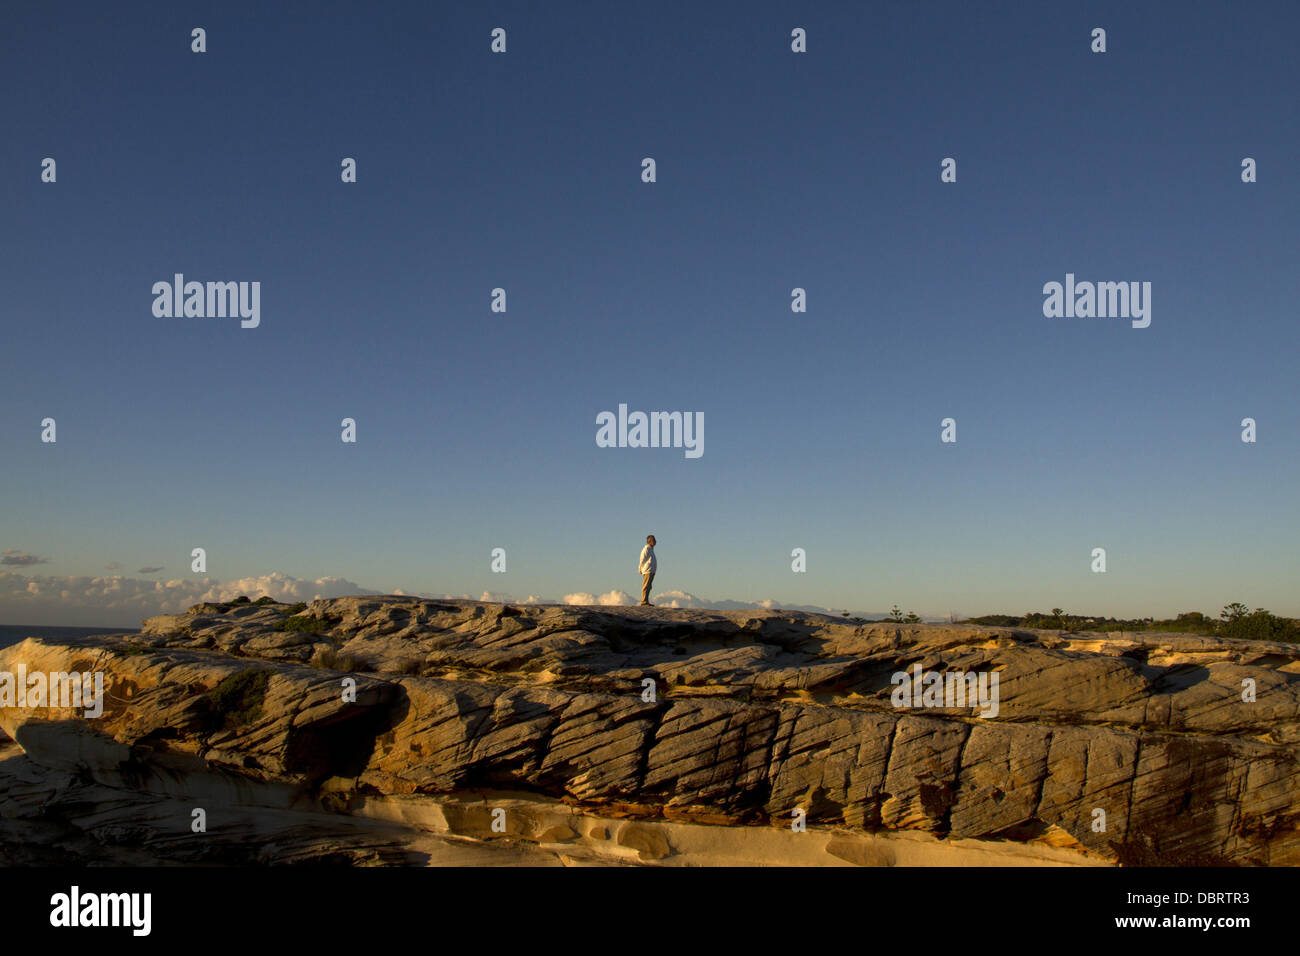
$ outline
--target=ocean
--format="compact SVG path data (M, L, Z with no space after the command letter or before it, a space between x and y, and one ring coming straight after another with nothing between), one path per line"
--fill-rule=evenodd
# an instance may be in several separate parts
M118 633L139 633L139 629L107 626L103 627L75 627L20 625L0 625L0 649L16 643L28 637L79 637L92 635Z

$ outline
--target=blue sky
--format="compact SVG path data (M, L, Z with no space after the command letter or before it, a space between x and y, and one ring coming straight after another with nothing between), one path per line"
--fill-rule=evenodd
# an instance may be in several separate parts
M0 29L3 314L0 434L4 457L0 622L131 623L162 593L191 593L190 549L205 547L210 580L334 579L379 591L548 597L638 590L635 560L645 533L659 537L657 593L879 611L894 603L932 615L1051 608L1124 615L1216 610L1231 600L1300 616L1295 589L1300 420L1296 380L1297 131L1295 5L1167 4L531 4L9 4ZM261 326L242 330L237 319L155 318L151 285L179 271L189 279L261 282ZM1070 272L1082 280L1152 282L1152 322L1044 318L1042 286ZM595 415L618 407L703 412L706 451L597 448ZM83 580L116 576L147 582L109 589L151 597L87 597ZM958 443L940 444L939 421L956 418ZM357 158L358 182L340 183L341 158ZM508 573L490 573L491 548L506 548ZM341 418L357 419L358 443L339 441ZM508 53L489 52L492 28L507 29ZM1108 53L1089 52L1094 26L1107 29ZM808 313L791 313L791 288L807 289ZM957 159L958 182L940 183L940 160ZM1090 572L1092 548L1107 548L1107 574ZM1259 182L1240 182L1244 156L1258 160ZM807 29L808 53L790 52L792 28ZM793 547L808 550L808 573L791 573ZM189 52L194 26L207 29L207 53ZM40 443L44 417L57 419L58 443ZM1245 416L1258 421L1258 443L1239 440ZM39 181L45 156L57 159L57 183ZM488 310L496 286L507 289L508 312ZM645 156L656 158L658 182L640 182Z

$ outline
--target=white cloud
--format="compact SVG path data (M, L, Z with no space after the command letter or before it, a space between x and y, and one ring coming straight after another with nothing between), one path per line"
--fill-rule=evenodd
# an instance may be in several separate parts
M0 565L13 566L27 566L48 563L48 559L43 558L15 549L4 549L3 556L0 560Z
M694 595L680 590L672 590L653 595L651 599L653 603L663 606L678 608L702 608L711 606Z
M277 600L287 602L308 601L316 599L366 594L381 594L386 592L369 589L344 578L328 576L312 580L300 579L276 572L265 575L249 577L213 585L198 601L226 601L245 594L255 599L261 595L268 595ZM180 580L168 584L182 584Z
M727 599L707 599L679 589L652 594L651 601L658 606L677 608L693 608L717 610L768 610L785 609L832 615L838 615L839 611L814 605L791 604L768 599L756 601L739 601Z
M598 596L588 592L577 592L565 595L561 603L568 605L624 606L633 603L631 595L627 592L619 589L614 589ZM545 603L530 596L530 600L523 603Z

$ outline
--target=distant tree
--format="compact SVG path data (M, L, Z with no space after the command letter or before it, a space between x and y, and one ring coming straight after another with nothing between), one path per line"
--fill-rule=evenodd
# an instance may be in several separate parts
M1058 608L1053 608L1051 613L1057 618L1057 626L1062 629L1065 629L1064 609L1057 607Z
M920 623L922 618L913 611L909 611L904 619L905 623Z
M1246 606L1238 602L1234 602L1224 607L1219 617L1229 624L1230 624L1250 613L1250 609Z
M1223 636L1235 639L1267 641L1278 641L1295 642L1300 639L1300 626L1296 620L1276 616L1265 609L1259 608L1252 612L1234 617L1220 627L1219 633Z
M982 616L973 617L964 619L964 623L977 625L1006 627L1015 626L1024 626L1022 616L991 614Z
M903 615L900 608L894 603L889 614L889 620L900 623L903 622Z

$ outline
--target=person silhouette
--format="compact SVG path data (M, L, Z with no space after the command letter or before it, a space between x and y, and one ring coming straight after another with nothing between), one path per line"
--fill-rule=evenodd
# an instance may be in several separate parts
M654 606L649 602L650 589L657 570L657 562L654 549L656 542L654 535L647 535L646 544L641 553L638 566L639 572L643 578L640 606Z

